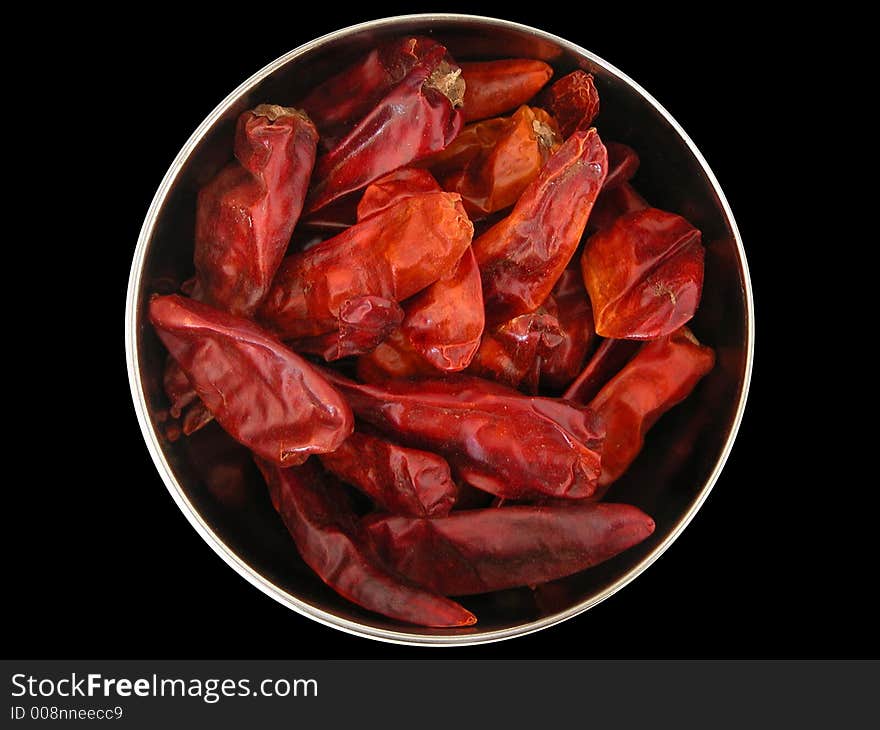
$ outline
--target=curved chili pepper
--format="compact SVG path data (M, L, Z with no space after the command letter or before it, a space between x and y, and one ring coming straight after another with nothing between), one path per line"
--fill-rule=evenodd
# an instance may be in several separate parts
M563 272L551 296L556 306L556 316L560 333L560 342L541 358L540 377L543 384L557 391L566 387L580 372L595 337L594 326L590 301L584 285L579 266L569 265Z
M239 116L236 130L234 151L237 161L224 168L199 192L196 221L194 260L201 300L236 315L250 316L265 296L286 249L300 214L316 154L317 131L306 115L299 111L274 105L261 105Z
M322 465L341 480L353 485L373 499L379 507L392 513L424 517L446 515L455 503L457 488L452 479L448 463L442 457L429 452L403 447L378 437L355 431L336 451L319 456Z
M503 117L496 117L467 125L446 148L421 161L420 165L429 168L435 177L440 177L463 170L470 162L492 149L502 134L510 125L509 118Z
M553 74L553 68L541 61L530 59L506 59L493 61L461 63L462 74L467 85L464 97L464 119L468 122L497 116L516 108L528 101L539 92Z
M535 310L549 295L575 251L607 171L607 157L605 149L595 129L576 132L550 157L539 175L526 189L510 214L474 241L473 247L481 272L488 323L493 325Z
M469 626L476 622L476 617L457 603L411 584L381 566L371 550L359 536L358 525L339 486L320 473L313 462L289 469L280 469L261 460L256 460L268 486L272 504L281 517L303 559L327 585L340 595L362 607L397 620L424 626L439 627Z
M520 197L527 186L537 177L550 155L562 144L555 122L543 109L521 106L501 128L490 127L497 135L492 145L490 134L478 134L476 138L480 143L481 151L464 166L445 175L441 181L443 189L461 194L466 212L474 219L513 205ZM488 126L496 120L487 120L474 126Z
M226 432L260 456L282 466L302 463L310 454L335 450L353 431L352 413L346 402L315 368L249 321L179 295L153 296L149 305L150 320L163 343L185 373L203 403Z
M318 335L338 329L340 309L350 300L366 296L374 296L399 302L420 291L450 270L466 250L471 240L473 227L462 208L459 195L441 192L423 194L405 198L307 251L289 256L281 265L271 290L259 312L260 319L284 340Z
M555 507L533 506L507 506L501 509L481 509L455 512L445 517L426 519L401 516L375 516L363 521L365 532L381 559L396 572L443 595L468 595L542 583L564 577L597 565L646 539L654 530L654 521L636 507L624 504L588 503Z
M585 405L590 402L605 384L632 359L642 346L642 342L631 340L604 339L601 343L582 372L569 385L562 397L575 403Z
M619 339L651 339L669 334L689 321L696 311L702 291L704 254L700 232L682 217L652 207L620 218L608 229L596 233L588 239L581 260L583 276L593 307L597 334Z
M640 158L633 148L619 142L606 142L606 147L608 158L608 173L603 185L603 191L612 189L632 179L640 165Z
M591 233L608 228L615 223L617 219L627 214L643 210L650 207L646 200L630 184L626 182L609 189L603 189L598 196L587 224L587 231Z
M312 212L400 167L405 166L446 147L461 129L462 115L459 109L464 90L459 67L444 58L445 48L440 46L417 63L401 82L394 87L332 150L319 158L316 164L307 205L308 212Z
M402 199L422 193L440 192L441 188L431 173L427 170L416 168L401 168L386 175L376 180L367 187L357 207L357 220L361 221L375 214L387 209Z
M689 395L697 384L714 366L714 353L712 349L701 345L691 332L685 327L669 335L644 344L639 351L614 378L607 383L590 403L590 407L600 414L606 424L607 434L602 453L602 471L599 485L605 487L620 477L634 460L644 444L644 435L662 415Z
M320 143L323 149L330 150L359 121L385 97L388 92L397 84L419 63L445 55L445 49L439 52L440 44L428 38L415 36L396 39L382 44L342 71L314 88L302 101L301 106L313 120L321 134Z
M589 409L580 409L557 400L524 396L512 389L471 376L451 375L441 379L422 378L388 381L380 387L357 384L331 371L325 371L328 378L345 396L356 415L405 445L435 452L445 457L463 479L478 488L499 496L515 498L561 497L576 499L591 496L600 470L599 452L603 435L601 424Z
M417 351L399 329L393 332L371 352L360 357L357 362L357 376L359 380L372 384L379 384L395 378L408 378L420 375L437 377L440 373Z
M561 134L565 139L578 130L587 130L599 112L600 107L599 98L592 75L581 70L576 70L556 80L543 95L542 103L553 115L557 120Z

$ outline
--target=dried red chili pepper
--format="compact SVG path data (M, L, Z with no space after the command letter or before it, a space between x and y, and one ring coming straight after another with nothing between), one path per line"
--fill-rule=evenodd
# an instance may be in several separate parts
M361 188L387 173L416 161L446 147L461 129L462 115L459 109L464 90L459 67L443 57L446 49L439 47L417 62L401 82L394 87L333 149L318 159L312 180L312 186L306 206L311 213L343 196Z
M592 75L581 70L576 70L555 81L543 96L541 105L546 107L557 120L561 134L565 139L578 130L587 130L599 112L599 98Z
M553 74L553 68L541 61L530 59L507 59L501 60L478 62L465 62L461 64L462 74L466 83L466 89L464 97L464 119L468 122L497 116L516 108L528 101L539 92Z
M621 371L602 388L589 404L605 421L607 433L602 452L602 473L599 486L606 486L616 480L629 466L641 450L645 434L662 415L689 395L696 385L714 366L714 353L712 349L701 345L691 332L685 327L668 336L646 343Z
M607 171L607 157L605 149L595 129L576 132L551 156L539 175L526 189L510 214L474 241L473 247L481 272L488 324L498 324L519 315L534 311L549 295L575 251Z
M439 178L462 170L474 159L492 149L502 134L510 125L509 119L505 117L496 117L465 126L452 142L444 149L422 160L419 164L430 169L434 176Z
M446 515L455 503L457 488L451 476L448 463L441 457L429 452L403 447L378 437L356 431L334 452L320 456L320 461L326 469L342 480L353 485L373 499L379 507L392 513L424 517Z
M702 289L704 252L700 232L682 217L652 207L620 218L609 228L595 234L588 239L581 260L583 276L593 307L597 334L619 339L650 339L669 334L690 320L698 306Z
M353 431L353 420L350 408L342 397L315 368L249 321L179 295L153 296L149 305L150 320L161 340L182 369L204 404L227 433L262 457L283 466L301 463L312 453L334 451Z
M548 582L592 567L645 540L654 531L654 521L636 507L624 504L586 503L559 507L521 506L455 512L445 517L428 519L399 516L376 516L364 520L365 531L380 558L395 571L443 595L468 595Z
M359 536L359 527L338 484L319 472L313 461L294 468L280 469L259 459L258 464L268 485L272 503L291 535L302 558L328 586L345 598L364 608L401 621L424 626L439 627L469 626L476 622L475 616L455 602L410 584L381 566L371 550Z
M428 286L450 270L466 250L471 240L473 227L462 208L459 195L439 192L417 195L403 199L351 227L342 233L304 252L291 255L282 263L269 294L259 312L260 319L283 339L294 339L319 335L339 329L339 312L349 300L372 296L400 302Z
M443 57L445 51L439 43L428 38L415 36L391 40L370 51L356 62L314 88L302 101L301 106L313 120L321 134L320 144L324 150L331 149L359 121L372 109L420 62Z
M199 299L233 314L248 316L252 314L267 292L285 251L300 214L316 154L317 131L306 115L299 111L274 105L261 105L239 116L236 130L234 151L237 161L224 168L199 192L196 222L194 261L198 279Z
M608 173L603 185L603 190L610 190L632 179L640 166L640 158L634 149L625 144L614 142L606 142L606 147L608 158Z
M583 281L579 266L568 265L556 285L551 296L556 306L556 316L560 332L560 340L552 350L542 356L540 371L541 384L557 391L564 388L578 375L582 368L595 336L591 305Z
M391 333L387 339L380 344L371 352L360 357L357 363L357 377L362 381L373 384L379 384L393 378L408 378L419 375L436 377L440 374L412 345L399 329Z
M446 174L441 181L443 189L461 194L466 212L473 218L481 217L513 205L520 197L527 186L537 177L550 155L562 144L555 122L543 109L521 106L500 129L492 125L490 130L497 133L493 144L490 134L478 133L473 139L480 144L480 151L465 165ZM473 126L488 126L496 120L488 120Z
M357 207L357 220L360 221L388 208L402 199L422 193L437 192L441 191L441 187L429 171L417 168L401 168L378 179L367 187Z
M628 183L624 183L609 189L603 189L598 196L588 221L587 231L591 233L609 228L619 218L627 214L643 210L650 207L646 200Z
M557 400L524 396L512 389L471 376L452 375L442 379L421 378L389 381L380 387L357 384L331 371L326 371L327 377L345 396L356 415L405 445L432 451L445 457L461 477L475 487L499 496L515 498L561 497L575 499L592 495L600 468L598 451L602 440L602 427L589 409L579 409Z
M631 360L641 347L643 343L633 340L604 339L601 343L582 372L569 385L563 394L562 398L584 405L590 402L604 385Z

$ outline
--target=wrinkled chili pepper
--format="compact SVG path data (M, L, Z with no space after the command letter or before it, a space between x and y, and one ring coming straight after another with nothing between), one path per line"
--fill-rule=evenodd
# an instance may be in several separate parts
M560 342L549 352L543 355L540 370L541 384L558 391L566 387L581 371L595 336L591 305L583 281L579 266L570 264L564 271L556 285L551 296L556 306L556 316L560 332Z
M301 106L313 120L321 134L320 145L325 151L333 148L340 138L345 136L355 124L370 112L395 85L401 82L418 63L445 55L445 50L437 51L443 46L430 39L416 36L391 40L370 51L356 62L314 88L302 101Z
M553 68L541 61L530 59L505 59L501 60L478 62L465 62L461 64L462 74L467 85L464 97L464 119L468 122L497 116L516 108L528 101L539 92L553 74Z
M581 260L583 276L592 303L597 333L602 336L620 339L651 339L669 334L690 320L698 306L702 289L704 252L700 231L680 216L653 208L622 216L609 228L593 234L587 241Z
M365 219L338 235L306 251L288 256L279 269L271 290L259 312L260 319L284 340L319 335L339 329L339 312L349 300L372 296L400 302L428 286L450 270L466 250L471 240L473 227L462 208L458 194L438 192L403 198L388 208Z
M589 409L579 409L557 400L524 396L512 389L478 378L457 374L441 379L421 378L388 381L381 386L360 385L330 371L325 371L329 380L343 393L357 416L405 445L435 452L445 457L463 479L475 487L502 497L525 498L552 496L574 499L591 496L600 469L599 451L603 434L601 424Z
M184 372L203 403L226 432L260 456L282 466L302 463L310 454L335 450L353 431L352 413L344 399L314 367L249 321L179 295L153 296L149 305L150 320L163 343Z
M561 134L566 139L576 131L588 129L599 112L600 105L599 98L592 75L581 70L575 70L553 83L542 96L541 105L548 109L557 120Z
M584 405L590 402L604 385L629 362L642 346L642 342L631 340L604 339L600 344L581 373L569 385L563 394L562 398Z
M476 617L457 603L411 584L384 568L361 538L355 516L346 503L344 492L328 475L320 473L314 461L290 469L282 469L259 459L258 464L267 483L272 503L292 537L302 558L328 586L345 598L364 608L395 619L418 625L436 627L468 626L476 623Z
M714 353L712 349L701 345L691 332L685 327L669 335L646 343L618 374L607 383L590 403L590 407L600 414L606 425L607 433L602 452L602 473L599 486L606 486L616 480L629 466L641 450L645 434L662 415L689 395L696 385L714 366Z
M437 192L441 191L441 187L429 171L417 168L401 168L378 179L367 187L357 207L357 220L360 221L382 211L387 209L404 198L422 193Z
M562 144L555 122L543 109L522 106L499 128L490 124L496 120L476 123L475 127L490 127L486 133L478 132L473 138L481 149L463 166L446 174L440 181L444 190L460 193L466 211L473 218L481 217L513 205L519 198L527 186L537 177L550 155ZM459 142L461 134L451 146Z
M628 183L623 183L610 189L603 189L598 196L588 221L587 231L591 233L609 228L616 220L624 215L645 209L650 207L646 200Z
M308 211L313 212L341 197L359 189L389 172L409 164L446 147L461 129L462 115L459 108L464 91L464 83L460 76L460 68L445 57L445 48L439 46L417 62L405 77L330 151L319 158L315 166L310 193L306 205Z
M359 380L372 384L380 384L392 378L408 378L420 375L437 377L440 373L412 345L399 329L391 333L388 338L376 347L373 351L358 358L357 367L357 376Z
M452 479L448 463L442 457L429 452L403 447L378 437L355 431L336 451L319 456L322 465L341 480L353 485L373 499L379 507L392 513L426 517L446 515L455 503L457 488Z
M576 132L551 156L539 175L526 189L510 214L474 241L473 247L481 272L488 323L494 325L534 310L547 298L575 251L607 171L607 157L605 149L595 129Z
M521 506L455 512L445 517L427 519L402 516L374 516L364 520L365 530L371 543L383 561L395 571L443 595L468 595L542 583L570 575L603 562L647 538L654 531L654 521L636 507L624 504L586 503L559 507Z
M619 142L606 142L606 147L608 158L608 173L603 184L603 190L610 190L632 179L639 167L640 163L639 156L633 148Z
M306 115L299 111L274 105L261 105L239 116L236 130L234 152L237 161L224 168L199 192L197 209L194 260L200 293L200 300L236 315L250 316L265 296L284 254L301 211L316 153L317 131Z

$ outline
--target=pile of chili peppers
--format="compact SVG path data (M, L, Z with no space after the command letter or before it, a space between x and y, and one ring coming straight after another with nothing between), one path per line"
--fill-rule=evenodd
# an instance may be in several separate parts
M171 415L181 423L168 438L197 430L212 420L252 452L269 488L269 495L304 561L335 591L362 607L397 620L430 627L468 626L477 618L451 597L545 583L597 565L650 536L655 522L636 507L599 501L639 454L646 433L661 415L686 397L714 364L714 354L686 328L700 301L704 252L699 231L679 215L652 208L630 183L640 164L636 151L624 144L603 141L593 125L600 103L592 75L579 70L559 77L542 60L514 59L458 64L437 40L408 36L383 44L311 91L295 108L264 104L242 114L235 130L234 159L203 187L198 195L193 278L176 294L151 298L149 316L169 355L164 379Z

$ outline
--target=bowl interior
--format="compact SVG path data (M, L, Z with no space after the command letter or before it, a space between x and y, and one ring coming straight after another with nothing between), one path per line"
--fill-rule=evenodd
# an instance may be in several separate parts
M215 550L234 554L248 577L277 598L318 619L381 638L429 643L489 640L551 624L592 605L634 575L664 549L706 495L735 431L749 373L751 340L747 273L733 225L709 175L673 123L626 79L603 62L569 43L515 24L462 16L413 16L368 24L335 34L290 53L246 84L210 117L201 137L189 142L179 167L158 195L143 231L133 272L129 317L134 353L130 352L138 384L135 400L161 473L167 464L166 482L186 499L194 514L216 537ZM717 364L690 398L662 418L648 436L643 453L606 498L639 506L654 518L658 527L651 539L596 568L532 591L525 588L466 598L460 601L480 617L477 626L461 630L418 629L381 618L341 599L306 568L269 500L264 486L246 451L213 424L191 437L170 444L161 434L167 403L161 384L165 353L147 321L144 307L151 293L174 291L191 273L196 192L231 156L234 120L244 110L265 102L294 106L306 90L353 59L377 41L406 33L417 33L440 38L458 60L522 56L547 60L560 74L581 67L595 74L602 109L596 123L603 140L626 142L638 151L642 162L634 183L652 205L683 215L702 231L707 253L703 302L691 327L700 340L716 348Z

